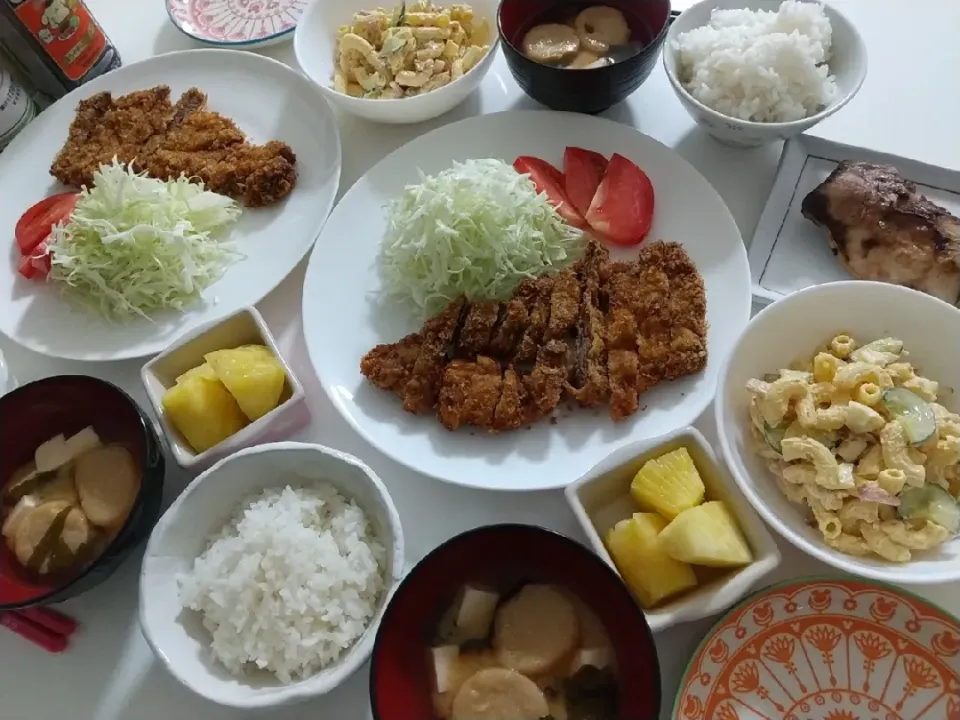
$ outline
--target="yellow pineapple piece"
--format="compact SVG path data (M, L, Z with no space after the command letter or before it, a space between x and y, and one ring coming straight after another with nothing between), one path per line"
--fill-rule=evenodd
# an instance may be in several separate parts
M703 482L686 448L681 447L664 455L646 462L642 468L638 471L631 484L631 494L642 510L656 512L669 521L685 510L700 504L703 500L705 491Z
M217 376L236 400L244 414L253 422L277 407L284 389L286 377L282 364L267 347L260 345L250 345L227 350L221 350L209 353L205 357Z
M176 383L180 383L192 377L204 377L213 380L218 380L217 375L209 363L203 363L203 364L187 371L178 377L176 379Z
M180 432L195 452L200 453L212 447L242 429L249 422L233 397L216 377L211 378L203 372L188 372L181 377L178 383L166 391L161 403L170 421Z
M711 501L680 513L659 535L660 548L674 559L691 564L712 567L737 567L749 564L753 559L750 549L740 530L736 521L725 504L720 501Z
M686 564L675 560L661 550L657 537L666 524L663 518L654 513L636 513L631 518L620 522L608 532L606 540L607 547L625 582L644 608L651 608L665 599L695 586L697 581L692 568Z

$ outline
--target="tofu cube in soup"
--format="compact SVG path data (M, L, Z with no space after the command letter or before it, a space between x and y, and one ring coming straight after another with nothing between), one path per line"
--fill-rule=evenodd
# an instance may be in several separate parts
M488 637L500 596L496 592L467 584L462 593L459 608L456 615L456 625L463 639L480 639Z

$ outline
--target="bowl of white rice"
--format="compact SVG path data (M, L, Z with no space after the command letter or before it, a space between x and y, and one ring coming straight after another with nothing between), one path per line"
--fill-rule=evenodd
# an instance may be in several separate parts
M672 24L664 46L663 61L669 79L682 104L695 121L720 142L734 146L751 147L796 136L842 108L857 94L867 75L867 47L853 24L832 6L805 0L704 0L682 13Z
M382 481L358 458L318 445L286 442L255 446L229 456L195 478L156 525L146 549L140 577L139 621L145 639L168 671L186 687L217 704L240 708L268 708L325 694L340 684L369 658L382 613L403 573L404 551L399 515Z

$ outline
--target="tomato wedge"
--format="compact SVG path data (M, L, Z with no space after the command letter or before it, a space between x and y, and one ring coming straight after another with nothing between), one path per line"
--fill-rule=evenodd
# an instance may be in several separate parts
M78 192L65 192L44 199L34 205L23 214L17 223L15 229L15 238L21 255L30 255L49 235L52 227L58 223L67 220L75 208L78 198Z
M606 157L596 152L577 147L567 147L564 154L564 187L567 195L579 213L585 214L588 210L605 173L608 163Z
M585 216L591 228L615 243L626 246L639 244L651 230L654 213L654 188L649 178L638 166L619 154L614 154L610 160L603 178Z
M528 175L534 183L539 193L546 194L548 201L553 205L557 212L568 224L581 229L586 229L587 225L583 217L575 208L563 189L563 174L552 165L538 158L527 156L520 156L514 161L513 166L518 173Z

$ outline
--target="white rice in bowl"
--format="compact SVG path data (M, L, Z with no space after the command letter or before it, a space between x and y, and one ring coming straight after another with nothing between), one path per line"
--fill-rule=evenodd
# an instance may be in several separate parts
M786 0L776 12L740 9L714 10L709 24L678 35L673 44L677 55L678 79L698 102L726 116L754 122L785 122L803 119L819 112L834 101L839 93L830 69L832 27L820 3Z
M365 632L375 614L385 586L386 552L361 508L327 483L269 489L244 501L238 511L195 562L192 572L179 577L181 605L202 614L203 626L212 634L211 653L232 673L241 677L254 667L273 673L283 684L307 678L337 660Z

